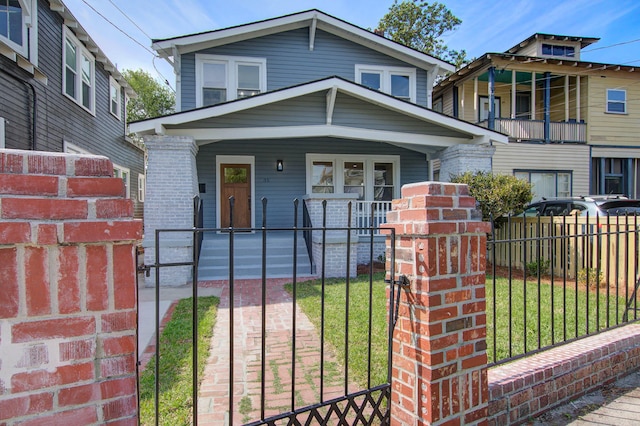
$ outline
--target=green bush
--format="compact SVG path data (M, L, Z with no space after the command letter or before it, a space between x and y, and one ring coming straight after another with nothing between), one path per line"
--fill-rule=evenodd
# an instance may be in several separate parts
M529 262L525 264L526 271L529 276L538 276L538 271L542 275L549 271L550 265L550 259L541 259L541 260Z
M451 181L454 183L463 183L468 185L470 194L475 198L482 213L483 220L489 221L492 217L495 225L499 224L499 219L506 214L518 214L524 211L524 207L531 201L533 195L531 184L512 175L494 174L487 172L477 171L479 172L467 172L452 177Z
M599 284L603 284L605 280L604 277L604 273L602 270L598 271L597 268L589 268L585 269L578 270L578 282L582 284L587 284L587 274L589 281L589 287L595 287Z

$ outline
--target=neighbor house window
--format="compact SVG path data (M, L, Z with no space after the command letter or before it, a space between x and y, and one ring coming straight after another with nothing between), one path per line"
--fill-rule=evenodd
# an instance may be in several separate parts
M114 77L110 77L109 92L109 110L111 113L113 115L121 121L121 86L112 78Z
M561 45L547 44L542 44L542 55L548 56L575 57L575 50L574 46Z
M443 98L441 97L439 97L433 101L433 105L432 108L433 110L438 112L443 113Z
M607 97L606 112L610 113L627 114L626 101L626 90L616 89L607 89L606 93Z
M63 93L87 110L93 114L95 110L95 58L73 34L65 25L64 29L63 64Z
M224 102L256 95L266 90L266 59L260 58L237 57L197 54L196 59L196 107L212 105Z
M125 189L125 194L126 198L130 198L130 170L126 168L113 164L114 177L117 177L122 179L124 183Z
M399 156L347 155L314 154L307 154L307 192L312 193L324 193L357 194L357 200L382 201L389 201L398 196L399 166Z
M143 174L138 174L138 201L140 202L144 202L145 200L146 188L146 176Z
M572 194L571 188L572 184L572 171L514 171L514 174L517 178L522 179L532 184L533 198L535 200L544 197L570 197Z
M17 52L28 58L29 58L29 44L35 42L35 30L32 24L35 23L35 16L37 8L37 1L33 0L0 0L0 40ZM29 33L30 29L34 33L32 37Z
M369 88L383 92L404 100L408 100L412 102L416 102L416 70L412 68L393 67L366 65L355 65L356 82Z

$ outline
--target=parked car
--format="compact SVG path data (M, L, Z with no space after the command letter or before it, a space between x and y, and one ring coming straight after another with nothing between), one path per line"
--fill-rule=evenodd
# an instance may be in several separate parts
M624 196L618 195L593 195L591 196L586 196L562 198L544 198L540 201L527 206L523 214L526 216L547 216L578 215L582 216L609 215L640 215L640 200L630 199Z

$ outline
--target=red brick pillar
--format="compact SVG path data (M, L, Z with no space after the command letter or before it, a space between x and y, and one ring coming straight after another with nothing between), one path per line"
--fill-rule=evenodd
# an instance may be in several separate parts
M141 234L141 222L133 219L133 201L125 199L122 179L113 178L113 164L104 157L68 155L26 151L0 150L0 424L79 424L100 423L137 424L136 366L136 301L134 251Z
M396 229L396 274L409 277L410 288L402 290L397 324L393 336L391 413L393 425L462 424L481 424L486 422L488 393L486 366L485 262L486 254L486 234L490 229L489 224L482 221L466 185L428 182L403 186L401 199L393 201L393 211L389 213L387 226Z

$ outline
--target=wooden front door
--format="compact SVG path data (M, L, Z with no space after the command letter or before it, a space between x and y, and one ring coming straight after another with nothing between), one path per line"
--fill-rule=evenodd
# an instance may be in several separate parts
M229 198L233 195L234 201L233 226L237 228L251 228L251 210L252 206L251 199L251 164L220 164L220 211L221 227L230 227L230 207Z

